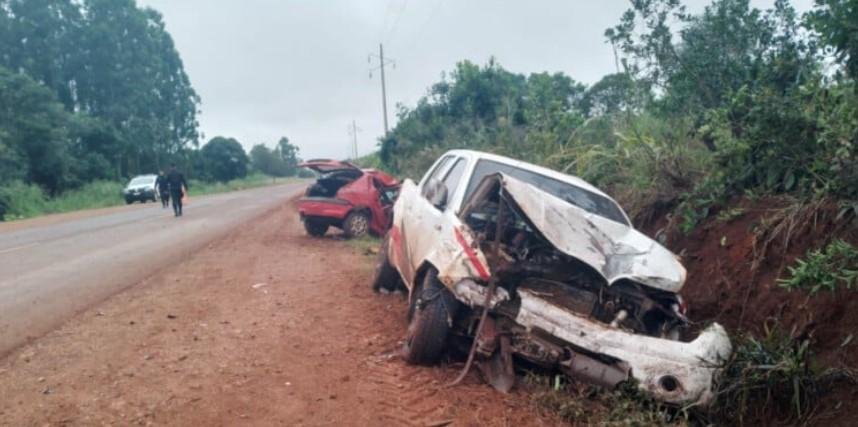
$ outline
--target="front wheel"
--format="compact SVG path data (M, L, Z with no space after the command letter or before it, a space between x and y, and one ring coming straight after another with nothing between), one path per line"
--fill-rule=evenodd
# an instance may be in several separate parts
M411 314L403 351L406 362L413 364L427 365L436 363L443 355L452 326L452 321L457 311L458 303L453 295L438 280L436 271L430 270L424 278L422 286L416 290L417 294L412 299Z
M309 235L316 237L320 237L325 235L329 226L322 222L309 217L308 217L303 220L305 229Z
M343 224L343 230L347 237L352 238L361 237L367 234L369 227L369 216L363 212L351 212L346 218Z

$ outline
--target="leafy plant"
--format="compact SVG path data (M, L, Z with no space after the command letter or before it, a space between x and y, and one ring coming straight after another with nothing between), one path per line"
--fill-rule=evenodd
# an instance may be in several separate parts
M776 325L765 324L762 337L745 335L734 338L735 349L730 359L725 365L715 388L716 400L708 410L696 415L712 422L737 424L778 423L796 423L805 422L812 416L821 396L830 384L840 381L855 382L854 374L850 371L835 369L821 370L815 366L809 340L796 340L785 334ZM781 419L772 419L773 415Z
M740 207L734 207L732 208L724 209L719 212L717 216L717 220L723 222L729 222L741 216L745 213L744 209Z
M780 286L789 289L805 289L814 294L821 290L833 291L841 286L851 289L858 284L858 249L846 242L838 239L831 242L825 248L812 250L807 253L804 259L797 259L794 266L788 267L789 276L778 280Z

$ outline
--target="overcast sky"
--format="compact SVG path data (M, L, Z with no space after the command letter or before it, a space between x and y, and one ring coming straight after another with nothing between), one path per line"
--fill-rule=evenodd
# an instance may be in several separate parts
M206 140L217 135L235 137L248 149L259 142L272 146L284 135L301 148L302 158L326 157L345 158L350 154L348 128L353 119L357 122L360 155L375 150L378 137L383 134L380 80L378 71L369 76L368 54L377 54L380 41L384 44L385 56L395 60L395 68L387 69L388 117L393 128L397 103L412 107L425 91L458 61L468 59L482 65L493 55L509 71L524 73L561 71L588 85L615 69L612 51L602 35L605 29L616 24L629 3L625 0L530 0L526 1L450 0L302 0L137 0L161 12L174 39L192 83L202 99L200 122ZM707 0L687 0L690 10L701 10ZM800 12L808 9L813 0L794 0ZM769 8L774 0L751 0L756 7Z

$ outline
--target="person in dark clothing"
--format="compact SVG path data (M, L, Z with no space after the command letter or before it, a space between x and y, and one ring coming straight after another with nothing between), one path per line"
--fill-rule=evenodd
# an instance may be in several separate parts
M182 216L182 198L187 189L187 184L183 175L176 168L175 164L171 164L170 170L166 177L168 184L171 200L172 198L172 206L176 217Z
M163 170L162 169L157 177L155 185L162 203L162 208L167 208L169 203L170 196L169 189L169 184Z

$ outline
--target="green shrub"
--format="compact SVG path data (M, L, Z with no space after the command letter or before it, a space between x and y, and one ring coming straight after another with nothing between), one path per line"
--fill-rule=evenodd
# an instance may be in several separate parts
M121 194L124 185L118 182L106 181L97 181L86 184L81 187L64 193L58 197L49 200L47 204L47 208L45 213L54 213L69 212L78 210L99 208L113 206L124 203Z
M849 290L858 283L858 249L846 242L838 239L831 242L825 248L809 251L804 259L797 259L795 265L788 268L789 272L789 277L777 280L780 286L789 289L807 289L812 295L821 290L834 291L839 286L844 286Z
M14 181L0 187L0 219L5 220L11 220L29 217L45 212L47 204L47 197L45 193L39 186L31 184L26 184L20 181Z
M854 382L854 375L849 371L838 369L820 370L814 362L808 340L797 340L782 332L777 326L766 325L761 338L745 335L734 338L735 349L730 359L725 365L715 388L716 400L706 414L695 414L701 417L708 418L710 422L730 424L787 423L801 424L814 414L820 397L833 383L845 381Z
M278 183L288 182L291 178L277 178L258 173L254 173L243 178L233 180L226 182L210 182L194 180L190 180L188 191L191 197L194 197L202 195L218 193L248 189Z

